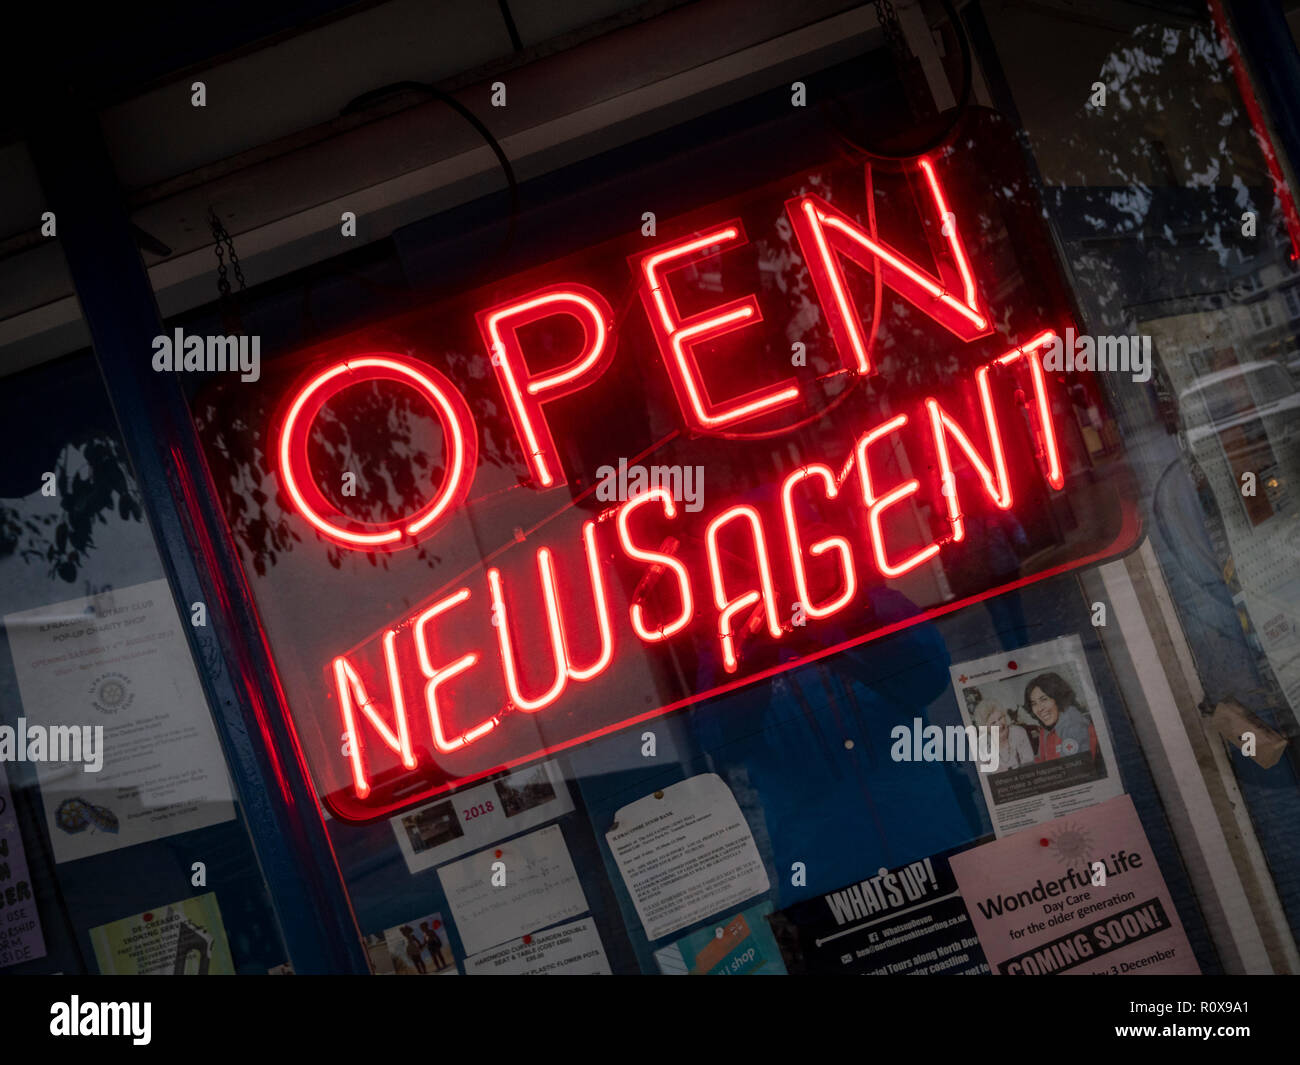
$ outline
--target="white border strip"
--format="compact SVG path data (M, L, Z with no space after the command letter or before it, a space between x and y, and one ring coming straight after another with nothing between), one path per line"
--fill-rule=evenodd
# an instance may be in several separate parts
M1101 566L1099 572L1133 663L1147 706L1171 770L1172 782L1191 826L1245 973L1273 973L1273 967L1256 922L1251 919L1252 905L1239 876L1216 811L1199 766L1125 561L1121 559Z

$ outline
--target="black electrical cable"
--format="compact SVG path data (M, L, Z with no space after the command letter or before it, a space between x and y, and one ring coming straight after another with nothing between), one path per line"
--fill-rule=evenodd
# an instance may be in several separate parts
M496 157L507 182L510 201L508 229L501 246L494 254L493 258L503 255L513 244L516 235L520 205L518 182L512 166L501 145L476 114L450 94L429 83L410 81L400 81L369 91L351 100L341 110L340 115L348 115L366 110L376 102L399 91L414 91L423 93L446 104L467 121L479 134Z
M349 101L340 111L341 116L364 112L377 103L400 92L419 92L445 103L465 119L480 135L496 156L507 182L510 200L507 232L499 248L483 262L483 267L504 255L512 246L516 236L520 204L518 184L513 168L501 145L478 117L457 99L432 84L413 81L403 81L388 84L362 94ZM311 297L317 278L310 268L303 291L304 314L314 329L318 328L315 316L311 308ZM375 291L410 296L409 288L390 285L357 276L358 281Z
M973 79L973 60L969 38L957 12L950 0L940 0L941 5L955 32L962 58L962 83L958 99L950 119L944 128L918 145L908 147L902 151L890 151L878 146L868 147L848 136L842 129L832 128L835 135L856 152L863 156L882 162L904 162L930 153L946 145L956 132L970 104Z
M510 38L513 49L517 52L523 51L523 44L507 0L498 0L498 4Z

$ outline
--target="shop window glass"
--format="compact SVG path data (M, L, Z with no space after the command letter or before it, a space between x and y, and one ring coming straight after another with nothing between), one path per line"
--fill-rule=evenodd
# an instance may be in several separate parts
M142 499L93 355L86 349L0 378L0 618L0 969L8 973L264 974L285 969L289 962L199 679L203 672L222 668L214 641L205 639L203 659L192 658L184 629L192 619L177 611L144 511Z
M979 59L1002 107L971 106L951 147L901 166L880 166L852 148L878 130L844 116L906 113L901 91L875 67L824 71L817 123L753 102L540 183L508 259L482 263L495 205L475 204L242 300L243 328L260 338L264 368L255 387L220 373L186 379L193 413L376 972L422 974L555 969L652 972L1107 971L1139 962L1178 972L1268 967L1291 937L1300 896L1288 870L1253 911L1246 880L1283 856L1297 795L1294 764L1273 742L1295 733L1294 413L1272 291L1289 275L1290 232L1242 110L1228 58L1208 25L1153 21L1068 29L1079 45L1060 57L1061 20L1043 8L990 12ZM1069 879L1075 927L1124 901L1152 941L1101 962L1050 952L1025 960L1003 915L1007 868L1048 868ZM1059 92L1058 62L1111 90L1104 108ZM998 770L949 748L996 725ZM1256 851L1246 853L1225 794L1230 782L1246 794ZM1240 876L1220 892L1196 856L1218 847ZM202 338L224 332L212 309L169 324ZM1265 753L1224 744L1237 721L1255 722ZM653 203L659 235L643 238L626 205ZM471 473L438 514L424 512L462 465ZM634 487L639 466L662 468L658 494ZM1257 214L1258 238L1245 241L1240 216ZM876 503L892 491L888 537ZM740 400L771 412L741 419Z

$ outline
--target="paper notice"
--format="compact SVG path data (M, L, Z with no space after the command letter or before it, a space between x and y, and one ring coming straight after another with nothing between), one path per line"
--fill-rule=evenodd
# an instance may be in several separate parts
M950 863L980 942L994 972L1005 975L1199 973L1199 968L1130 797L1125 795L951 857Z
M1002 836L1119 795L1123 791L1104 715L1079 637L1073 635L950 666L952 680L963 722L969 726L998 729L998 757L995 771L978 773L996 835Z
M29 878L26 856L3 763L0 763L0 968L45 957L46 949L38 913Z
M235 971L215 892L205 894L93 928L90 937L100 972L107 975L230 975Z
M103 762L100 771L86 773L84 763L37 761L36 770L56 861L61 863L227 821L235 817L232 796L221 749L168 586L161 580L5 616L4 620L19 682L26 733L58 726L103 726Z
M559 766L553 761L531 766L486 784L458 792L452 797L413 809L389 820L409 871L414 874L485 846L493 841L525 830L559 817L573 809L571 797Z
M732 793L717 774L700 774L619 809L605 837L634 903L648 939L652 941L724 911L768 890L769 881L751 831Z
M522 937L467 959L466 970L469 975L493 974L498 975L609 975L611 971L593 920L589 918Z
M440 868L438 874L467 954L474 954L586 912L589 907L559 826L551 826L480 852Z

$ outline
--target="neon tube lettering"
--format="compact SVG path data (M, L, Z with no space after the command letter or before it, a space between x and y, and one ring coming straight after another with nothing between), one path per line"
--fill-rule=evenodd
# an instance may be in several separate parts
M712 399L704 383L694 351L696 345L763 320L756 299L750 295L682 320L664 274L696 261L718 254L713 248L726 243L747 243L742 226L736 221L698 237L682 241L644 256L640 261L642 275L641 296L682 413L691 426L702 431L715 430L772 411L797 401L800 392L792 379L758 389L733 399L729 404L718 404Z
M595 541L596 522L589 520L583 524L582 535L596 613L601 651L592 665L579 669L574 664L567 635L561 626L567 673L572 680L588 681L609 667L613 657L613 645L612 624L608 599ZM556 595L554 571L546 587L546 595L548 599L548 612L553 610L558 617L561 611L557 600L552 608L551 601Z
M298 512L326 538L349 548L409 547L434 527L438 520L465 500L474 476L477 457L477 432L467 404L452 382L432 367L389 353L373 353L339 361L311 377L294 395L279 431L278 448L280 481ZM312 426L324 404L347 387L374 381L392 381L415 388L430 404L438 416L444 436L446 459L442 487L420 510L406 518L386 523L364 524L343 517L319 489L308 462L308 442Z
M564 484L566 480L542 404L579 391L604 372L613 356L614 346L610 341L611 308L603 296L587 286L570 284L534 292L520 300L496 306L476 316L488 349L533 479L544 489ZM558 314L571 315L582 325L584 337L580 352L559 367L535 376L528 368L517 333L521 327Z
M383 640L388 677L395 704L396 733L378 714L362 680L346 657L338 656L333 661L336 688L344 724L355 791L359 798L365 799L371 792L362 761L362 746L355 713L358 708L379 734L387 746L400 754L403 766L412 770L417 764L412 750L404 705L401 696L401 680L398 672L394 649L395 631L390 629L385 634Z
M769 634L775 639L782 635L769 558L760 516L752 506L738 504L721 513L709 523L706 532L707 549L715 606L719 609L718 630L726 672L735 672L738 665L732 621L735 614L763 600ZM725 589L718 539L722 527L741 518L747 523L752 537L759 578L759 589L749 591L732 600Z
M425 697L433 740L436 748L443 753L451 753L474 742L493 730L499 723L499 717L493 717L449 738L444 727L442 709L438 702L437 689L455 676L473 667L481 656L476 652L467 653L448 665L437 667L432 664L427 630L432 621L470 599L469 588L464 588L440 601L418 615L414 625L414 640L421 669L426 678Z
M996 365L1007 366L1023 358L1030 368L1036 407L1037 423L1034 431L1039 456L1045 466L1045 476L1051 487L1059 491L1064 487L1064 477L1046 388L1045 375L1037 352L1058 336L1053 330L1045 330L1025 344L1006 353L994 361ZM977 373L982 403L992 403L985 397L988 391L987 378L987 366Z
M1013 502L1002 443L987 378L988 366L977 372L980 397L994 465L991 469L964 431L932 397L925 400L941 472L941 491L946 501L954 541L961 542L966 534L955 476L947 443L948 435L954 439L978 474L989 497L999 509L1009 509Z
M950 293L946 284L871 235L814 193L786 201L786 208L834 340L847 369L862 374L872 372L866 340L837 255L847 258L866 270L880 269L882 282L966 343L991 332L991 325L978 300L974 282L960 236L930 162L922 160L928 187L943 223L943 229L962 284L961 298Z
M878 498L873 484L868 455L869 446L891 433L900 430L908 421L906 414L900 414L863 435L856 443L855 453L863 499L868 508L869 533L877 568L885 577L899 577L934 557L940 550L939 543L932 543L914 553L898 564L891 564L885 551L880 517L886 509L905 500L919 490L919 481L914 478L899 485Z
M645 642L658 642L672 637L689 623L694 611L689 572L684 564L674 556L640 547L633 543L628 524L633 511L649 502L658 499L667 518L672 519L677 516L677 509L667 488L655 487L638 495L618 509L617 524L620 543L625 554L630 558L672 570L677 579L682 608L680 614L671 622L652 628L646 624L643 606L639 602L631 604L630 617L632 626L638 637Z
M833 500L837 497L839 488L833 471L825 464L813 463L796 471L786 478L781 491L783 514L797 595L805 613L814 618L828 617L843 608L855 596L857 587L856 574L849 541L841 536L832 536L809 545L807 555L816 558L831 550L839 554L843 588L840 594L824 605L818 606L812 602L794 509L793 493L795 488L810 477L820 478L826 499Z
M511 703L515 708L528 713L536 713L555 701L564 690L569 676L565 656L563 632L554 586L554 571L549 548L540 548L537 553L537 563L543 586L554 673L552 685L536 698L529 698L522 693L503 594L500 571L494 567L487 570L493 613L494 626L497 631L504 677Z

